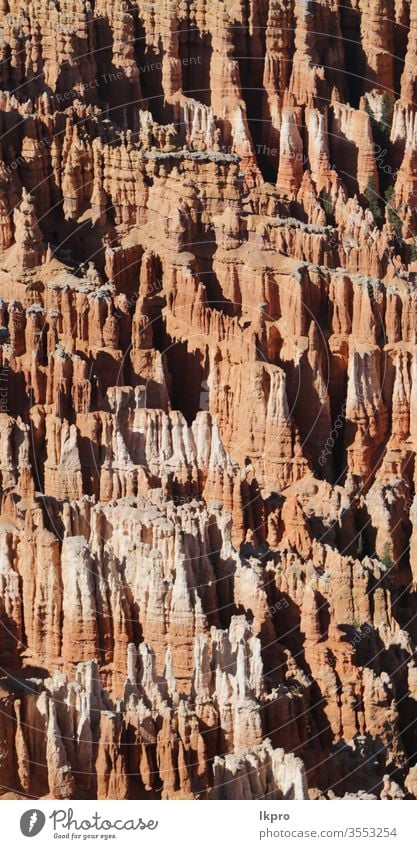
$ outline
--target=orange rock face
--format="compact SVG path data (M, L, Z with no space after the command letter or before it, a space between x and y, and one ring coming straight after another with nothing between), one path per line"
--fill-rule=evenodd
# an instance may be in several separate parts
M0 54L0 637L1 692L0 793L64 799L417 798L416 774L417 400L417 46L415 1L255 0L250 4L208 0L191 3L108 2L3 0Z

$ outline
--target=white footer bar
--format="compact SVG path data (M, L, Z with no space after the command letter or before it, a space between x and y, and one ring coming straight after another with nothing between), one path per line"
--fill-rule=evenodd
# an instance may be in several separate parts
M362 849L373 847L408 849L416 847L416 805L399 801L287 801L233 801L229 802L165 801L13 801L5 800L0 803L2 845L13 847L52 847L73 845L129 847L161 849L183 845L189 847L194 840L198 849L246 849L274 847L334 847L335 841L343 847Z

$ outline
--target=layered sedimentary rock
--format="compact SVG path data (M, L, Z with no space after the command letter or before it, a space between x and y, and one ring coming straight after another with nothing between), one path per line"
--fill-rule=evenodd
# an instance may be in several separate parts
M9 797L201 799L415 798L417 523L415 454L417 450L417 240L416 3L275 0L239 4L214 0L180 3L38 2L3 2L0 74L0 535L1 793Z

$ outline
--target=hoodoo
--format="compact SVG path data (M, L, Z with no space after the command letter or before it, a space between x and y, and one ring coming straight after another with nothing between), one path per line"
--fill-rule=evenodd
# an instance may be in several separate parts
M417 411L417 1L201 0L187 2L124 0L3 0L1 7L0 76L0 794L5 798L90 799L92 821L95 799L417 799L416 759Z

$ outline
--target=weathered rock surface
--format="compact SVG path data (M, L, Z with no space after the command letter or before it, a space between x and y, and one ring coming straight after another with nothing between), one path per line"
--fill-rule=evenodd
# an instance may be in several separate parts
M245 4L213 0L179 3L4 0L0 48L0 536L1 793L9 797L250 799L417 798L416 756L417 474L417 234L417 2L270 0Z

